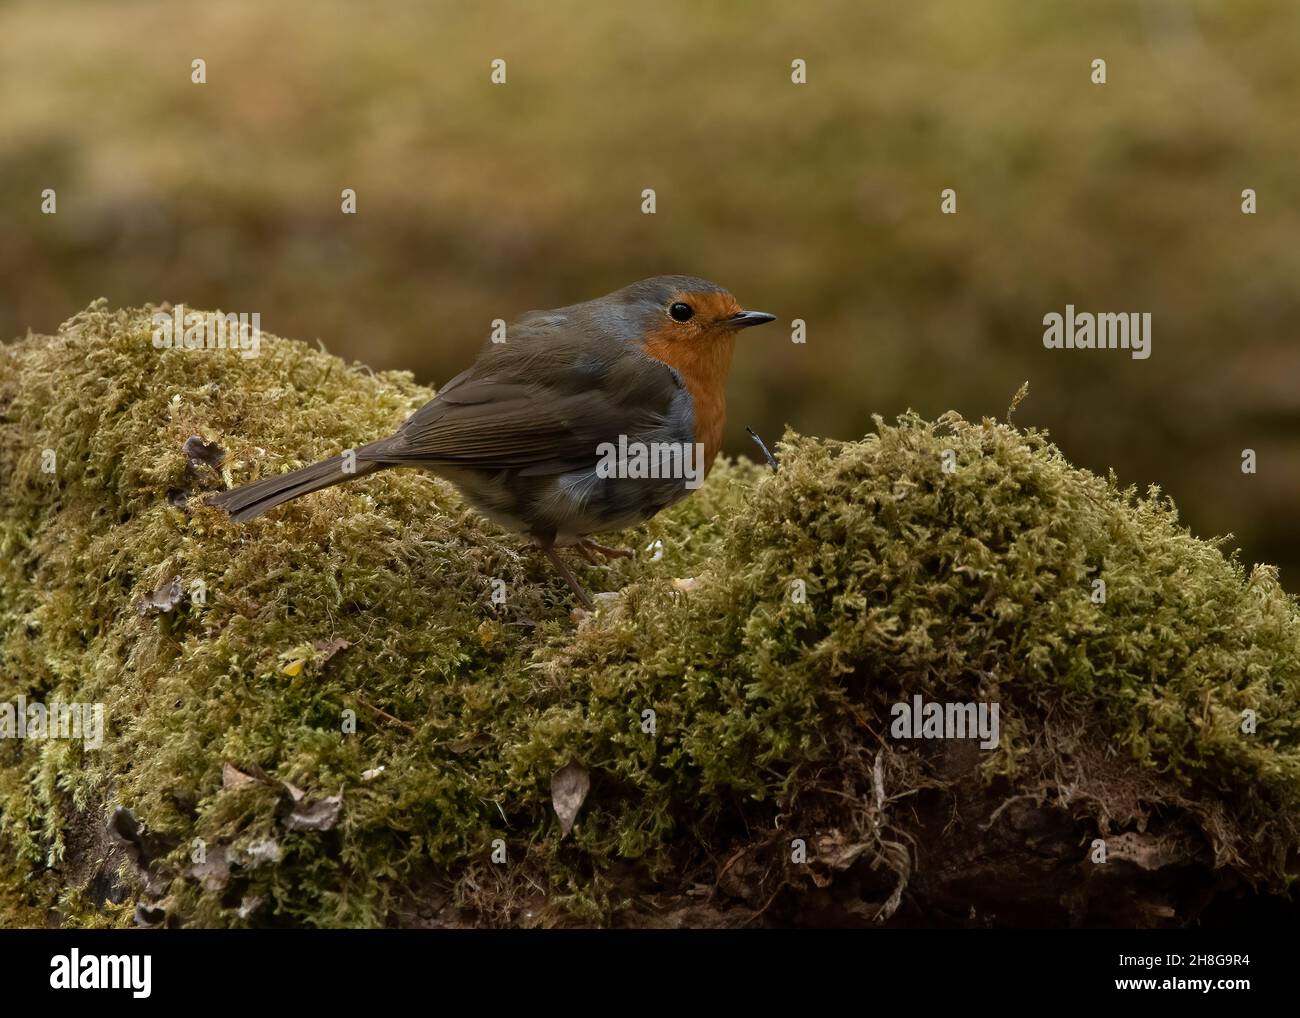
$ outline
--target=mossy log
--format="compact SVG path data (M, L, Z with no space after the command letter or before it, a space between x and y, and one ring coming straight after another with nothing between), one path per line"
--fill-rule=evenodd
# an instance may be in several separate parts
M1245 568L1220 545L1190 536L1169 500L1072 467L1043 434L994 420L902 418L853 443L786 434L776 451L781 470L723 462L698 493L622 541L655 553L580 572L591 589L618 593L576 618L569 589L521 541L478 517L445 482L418 471L391 471L313 495L241 526L201 502L204 493L318 459L389 432L433 393L402 373L374 373L299 342L263 335L259 353L155 348L151 307L112 311L99 301L49 336L31 335L0 350L0 702L104 704L104 741L26 738L0 740L0 914L6 924L167 925L1180 925L1295 908L1288 891L1300 857L1300 618L1272 567ZM924 702L998 705L998 743L899 737L895 704ZM566 837L555 807L579 808Z

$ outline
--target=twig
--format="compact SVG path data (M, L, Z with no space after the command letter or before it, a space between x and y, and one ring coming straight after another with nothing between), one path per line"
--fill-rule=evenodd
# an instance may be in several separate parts
M388 722L402 728L413 735L417 733L415 727L406 722L399 719L379 708L371 704L359 695L354 694L357 702L373 711Z
M778 462L761 439L753 429L747 426L746 429L748 433L762 451L768 463L775 473L779 471L779 466Z

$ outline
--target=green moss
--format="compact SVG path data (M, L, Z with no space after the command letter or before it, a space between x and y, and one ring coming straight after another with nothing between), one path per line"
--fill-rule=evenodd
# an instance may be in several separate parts
M891 782L918 774L887 739L889 705L910 695L1001 703L1003 743L979 763L985 785L1009 796L1039 787L1049 761L1094 750L1118 756L1200 820L1217 858L1256 882L1285 886L1300 788L1300 636L1295 605L1266 566L1251 571L1179 526L1173 505L1071 467L1043 436L989 421L902 419L853 444L786 435L778 475L748 464L720 464L701 491L623 542L663 541L664 555L585 572L596 589L622 589L622 599L575 625L568 590L521 542L478 518L445 483L415 471L389 472L310 496L241 527L194 498L185 509L168 503L167 492L219 486L181 451L192 434L222 445L226 484L301 465L388 432L433 393L399 373L374 374L298 343L264 335L260 357L153 349L149 308L111 312L100 301L49 336L0 347L0 700L105 702L109 731L97 752L68 741L0 744L0 848L7 881L42 873L32 908L59 908L68 924L130 921L87 890L91 874L122 862L80 828L127 806L160 846L150 876L123 867L131 897L162 902L177 922L370 925L416 922L429 901L448 897L471 922L612 922L645 890L707 871L737 847L847 831L880 849L883 837L853 803L873 793L872 757L889 754ZM574 757L590 770L593 785L571 838L562 842L550 804L550 775ZM314 800L343 795L339 823L324 832L286 827L286 781ZM236 863L208 885L190 870L195 838ZM170 612L140 615L137 602L178 575L188 595ZM770 886L800 887L800 875L769 859ZM1089 810L1102 831L1117 818L1103 794ZM491 604L493 577L506 581L506 605ZM499 837L510 855L504 868L488 858ZM1257 734L1240 731L1244 710L1258 714ZM41 471L45 449L57 454L54 473Z

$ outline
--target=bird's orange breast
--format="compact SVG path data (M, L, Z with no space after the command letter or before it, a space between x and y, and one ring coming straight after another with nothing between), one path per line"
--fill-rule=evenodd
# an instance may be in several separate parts
M672 367L681 375L693 401L695 441L703 445L706 476L720 450L726 417L725 387L735 344L734 334L726 331L686 341L679 339L669 326L647 338L642 349L646 354Z

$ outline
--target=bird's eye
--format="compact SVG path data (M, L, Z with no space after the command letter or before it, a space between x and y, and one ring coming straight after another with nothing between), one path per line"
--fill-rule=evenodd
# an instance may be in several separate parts
M671 305L669 309L670 316L677 322L685 322L689 320L693 317L694 312L689 304L678 302Z

